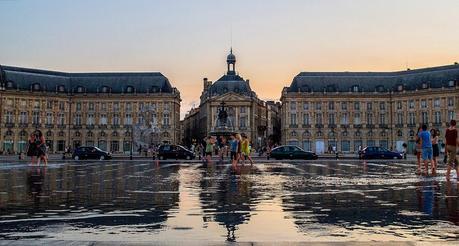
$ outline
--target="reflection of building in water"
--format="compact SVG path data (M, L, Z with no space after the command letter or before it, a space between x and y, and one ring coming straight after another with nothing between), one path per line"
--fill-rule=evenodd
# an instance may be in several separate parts
M155 164L147 165L113 164L98 164L84 166L66 165L61 168L48 169L46 175L42 176L32 173L27 177L24 172L17 172L13 170L0 170L0 181L0 217L14 215L11 219L24 219L38 214L45 217L48 210L58 211L54 216L58 216L54 221L51 214L49 220L45 222L29 221L37 227L61 222L59 218L69 219L76 226L97 226L130 225L145 224L150 229L160 228L162 223L167 220L169 210L177 205L179 200L178 190L179 186L179 180L170 177L179 170L177 166L160 168L156 168ZM26 228L29 222L25 221L20 226L17 222L13 226L19 228ZM12 189L11 184L16 184ZM116 213L122 213L118 217ZM130 212L135 210L140 212ZM8 193L5 197L4 192ZM15 215L25 213L24 215ZM107 215L114 212L115 214Z
M237 229L238 225L245 223L250 219L250 213L255 203L256 196L251 189L251 182L245 175L251 167L247 166L242 170L234 170L230 168L223 170L215 170L215 167L209 167L201 181L201 192L200 197L204 214L204 222L214 221L226 227L227 231L227 241L234 241L236 238L235 233Z

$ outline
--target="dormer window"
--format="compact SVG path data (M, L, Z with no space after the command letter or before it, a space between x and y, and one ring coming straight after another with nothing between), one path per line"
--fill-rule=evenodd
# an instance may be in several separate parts
M103 92L101 93L109 93L110 90L108 86L103 86L101 91Z
M8 81L6 84L6 88L9 89L13 89L14 87L14 83L12 81Z
M385 92L385 89L383 85L379 85L376 87L376 91L379 92Z
M77 93L84 93L85 91L84 87L80 86L78 86L76 90Z
M428 83L427 82L423 82L422 85L422 89L427 89L428 87Z
M32 90L35 91L40 91L41 87L39 83L36 83L32 85Z
M455 81L451 80L448 82L448 86L450 87L454 87L455 85Z
M326 88L326 92L336 92L336 88L335 85L328 85Z
M404 87L403 89L403 85L398 85L397 88L398 91L403 91Z
M151 88L151 92L155 93L159 92L159 88L156 86L152 86Z
M311 92L311 90L309 86L305 85L301 87L300 91L303 92Z
M59 85L58 88L58 92L65 92L65 86L63 85Z
M134 88L131 86L127 86L126 89L126 93L133 93L134 92Z
M359 92L359 86L358 85L354 85L353 87L352 85L352 92Z

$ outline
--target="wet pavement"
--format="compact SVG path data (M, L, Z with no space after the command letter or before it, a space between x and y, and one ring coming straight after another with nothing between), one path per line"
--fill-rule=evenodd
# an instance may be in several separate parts
M309 242L416 241L454 242L459 239L459 228L458 183L456 177L447 183L444 176L445 170L441 169L437 177L416 177L414 163L391 161L372 162L323 160L291 163L270 163L240 166L236 168L226 164L174 163L159 163L140 161L70 162L59 164L51 164L47 167L33 167L22 164L11 165L6 163L0 167L0 240L30 239L103 242L230 242Z

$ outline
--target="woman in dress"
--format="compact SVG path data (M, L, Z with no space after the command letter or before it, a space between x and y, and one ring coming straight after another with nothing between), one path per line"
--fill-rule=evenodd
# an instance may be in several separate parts
M40 161L43 161L46 166L48 164L47 155L47 149L46 142L44 136L40 130L36 130L35 132L36 138L37 150L38 164L40 164Z
M37 144L36 140L37 136L36 136L35 132L29 135L28 143L27 156L31 157L31 163L32 165L36 164L38 151L37 148Z
M432 148L433 152L432 165L432 174L434 175L436 174L437 164L437 159L439 155L440 150L439 149L439 143L438 145L439 138L439 134L438 130L434 129L431 129L430 134L431 132L432 140Z

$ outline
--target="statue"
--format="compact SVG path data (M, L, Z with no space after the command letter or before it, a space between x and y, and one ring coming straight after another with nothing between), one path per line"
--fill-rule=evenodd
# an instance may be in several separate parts
M225 107L225 103L223 102L220 104L218 116L218 120L220 124L220 126L227 126L227 122L228 116L227 109Z

